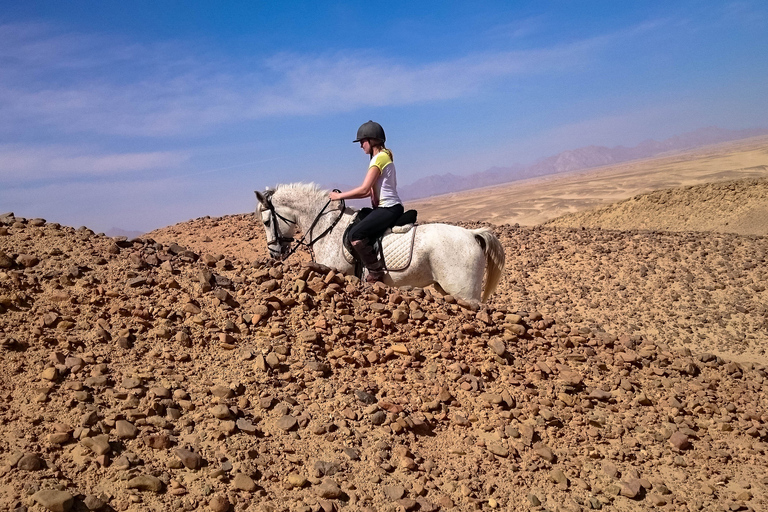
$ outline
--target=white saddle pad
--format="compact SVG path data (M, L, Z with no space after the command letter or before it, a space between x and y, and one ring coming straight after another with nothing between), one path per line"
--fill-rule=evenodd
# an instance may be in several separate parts
M400 271L406 269L411 263L413 248L413 244L415 237L416 225L412 224L402 226L396 226L386 231L382 238L382 248L386 268L390 271ZM343 246L343 253L348 263L353 264L355 260L354 256Z

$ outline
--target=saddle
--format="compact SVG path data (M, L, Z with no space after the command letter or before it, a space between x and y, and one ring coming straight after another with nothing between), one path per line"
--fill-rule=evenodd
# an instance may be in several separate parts
M415 237L417 214L417 210L407 210L399 217L393 226L385 231L382 236L376 239L373 244L374 251L378 254L386 270L395 271L405 270L410 265L413 248L413 241ZM363 266L351 245L348 235L351 228L366 217L373 210L369 208L362 208L348 226L343 234L343 254L348 263L355 265L355 276L362 278Z

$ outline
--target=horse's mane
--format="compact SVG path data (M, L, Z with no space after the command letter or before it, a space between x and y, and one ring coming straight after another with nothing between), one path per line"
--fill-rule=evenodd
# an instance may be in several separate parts
M283 184L277 185L272 196L274 200L284 203L290 203L295 207L299 207L312 204L316 201L323 201L328 199L328 191L320 188L316 183L308 183L296 182L298 183Z

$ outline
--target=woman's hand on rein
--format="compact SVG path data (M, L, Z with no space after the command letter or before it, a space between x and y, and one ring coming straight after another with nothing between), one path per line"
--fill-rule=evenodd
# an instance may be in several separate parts
M329 193L329 198L332 200L338 200L342 199L342 194L338 192L333 191Z

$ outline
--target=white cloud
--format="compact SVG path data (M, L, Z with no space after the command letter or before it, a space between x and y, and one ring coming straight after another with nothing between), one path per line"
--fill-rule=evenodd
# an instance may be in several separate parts
M525 51L482 53L420 64L404 64L396 60L369 56L279 54L243 63L173 43L142 46L114 41L95 35L59 34L44 26L1 25L0 34L0 58L5 64L0 80L0 131L11 133L43 127L69 133L91 132L132 136L156 136L198 133L216 125L271 116L318 114L353 110L365 106L405 105L454 99L472 94L493 80L571 68L589 57L593 44L580 43Z
M100 153L90 148L84 148L61 146L51 146L39 147L15 145L0 145L0 180L8 185L47 179L58 179L68 177L101 177L159 169L176 168L188 159L188 155L183 152L164 151L131 153Z

